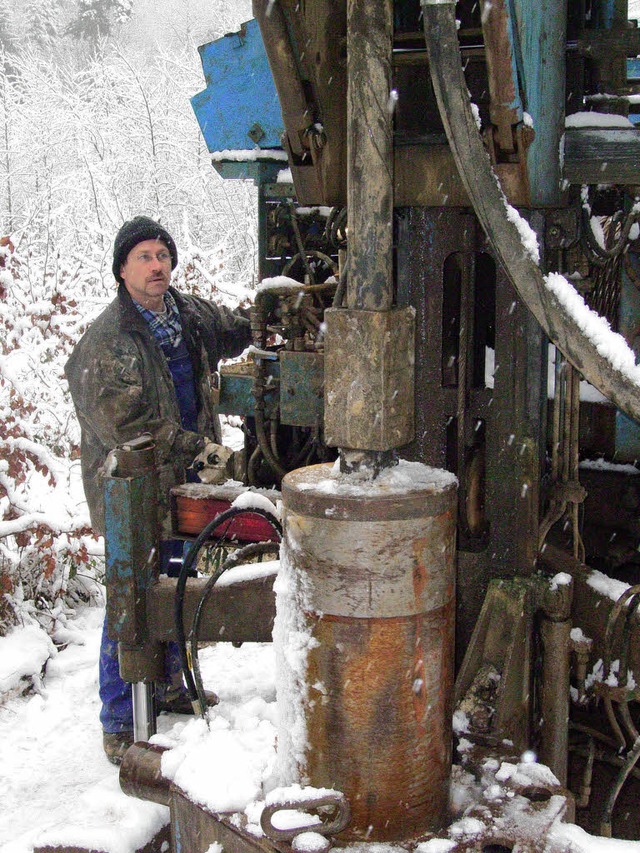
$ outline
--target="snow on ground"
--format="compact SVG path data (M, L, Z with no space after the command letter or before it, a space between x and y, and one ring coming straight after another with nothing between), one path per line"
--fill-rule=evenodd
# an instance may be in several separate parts
M119 788L118 771L103 755L98 717L97 658L104 610L94 607L79 610L69 623L68 645L49 660L41 679L34 679L38 692L16 697L17 674L12 678L7 660L13 661L15 673L40 672L45 641L34 640L33 631L25 627L0 640L0 678L12 688L0 695L0 789L3 793L0 814L0 852L5 853L31 853L35 845L65 845L116 853L135 853L168 821L168 808L128 797ZM246 644L238 649L222 642L201 651L201 666L206 686L216 690L222 702L212 712L210 730L200 720L162 714L154 741L175 748L163 758L163 765L181 775L187 787L200 786L204 801L216 800L218 807L243 809L255 829L264 795L275 783L271 776L275 751L276 715L274 657L272 645ZM555 823L546 841L550 853L640 853L640 842L594 838L574 825ZM450 827L450 839L434 839L419 846L420 853L449 850L457 833L470 831L470 819L464 816ZM370 844L357 846L368 853L402 852L397 845Z
M48 840L48 827L62 827L71 843L100 846L118 853L134 850L138 841L144 841L150 827L160 828L167 819L160 806L135 802L120 792L117 769L107 761L102 750L102 733L98 718L99 702L97 692L97 658L104 611L100 608L86 608L75 619L76 640L48 662L42 681L41 692L13 699L0 706L0 788L3 792L3 807L0 813L0 849L6 853L23 853ZM0 639L0 652L5 660L5 644L12 639ZM26 628L14 632L22 635Z
M3 798L0 813L0 852L5 853L30 853L35 845L63 844L103 850L107 853L132 853L147 843L170 818L166 807L128 797L119 788L118 769L108 762L103 753L99 712L97 659L104 611L96 606L79 611L74 623L74 641L48 661L39 693L10 698L0 705L0 789ZM274 717L275 695L272 648L249 643L237 649L226 643L201 651L201 666L205 684L216 690L221 700L214 728L238 732L239 749L247 742L263 716L262 730L271 725L270 749L274 752L275 728L268 718ZM34 627L24 627L0 640L0 654L7 685L9 681L7 660L15 661L14 671L24 675L31 665L38 673L42 664L41 646L49 644L41 631L42 643L33 641ZM198 721L172 714L159 717L157 740L165 744L177 743L185 726L197 731ZM15 692L16 677L10 680Z

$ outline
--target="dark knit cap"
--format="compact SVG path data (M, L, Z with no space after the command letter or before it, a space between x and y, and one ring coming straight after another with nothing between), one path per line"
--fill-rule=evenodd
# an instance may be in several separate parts
M170 253L172 262L171 266L172 270L176 267L178 258L175 242L169 233L159 224L147 216L138 216L123 224L117 234L114 242L112 271L117 281L122 285L123 281L120 275L120 268L125 262L130 251L140 242L157 239L165 244Z

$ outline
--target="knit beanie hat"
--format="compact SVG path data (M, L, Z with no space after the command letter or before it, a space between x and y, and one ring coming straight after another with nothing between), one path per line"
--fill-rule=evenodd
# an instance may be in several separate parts
M119 284L124 284L120 274L120 268L125 262L130 251L140 242L158 239L165 244L171 255L171 270L175 269L178 260L175 242L169 233L159 224L147 216L138 216L123 224L117 234L114 242L112 271Z

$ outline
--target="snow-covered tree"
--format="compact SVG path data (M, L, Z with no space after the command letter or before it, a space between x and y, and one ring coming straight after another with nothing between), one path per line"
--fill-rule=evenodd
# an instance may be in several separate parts
M94 562L102 546L91 536L79 478L79 431L64 378L64 362L85 327L115 294L110 266L113 237L124 220L143 212L162 221L175 236L181 258L175 277L179 287L233 304L254 276L256 216L254 187L246 182L223 182L213 169L188 99L204 85L196 44L187 38L146 50L134 20L118 29L119 45L103 39L91 49L63 34L46 46L44 38L29 38L26 22L37 6L26 0L15 7L10 21L22 35L11 56L20 73L0 73L0 416L5 423L0 442L0 631L28 605L38 611L60 598L77 595L84 567ZM228 13L217 30L215 26L208 37L215 38L234 25ZM64 29L69 17L40 18L43 34L48 20ZM158 21L161 13L173 0L158 0ZM69 6L54 6L57 13Z
M131 14L132 8L132 0L78 0L74 16L67 29L68 33L73 37L95 43L111 35L115 26L125 22Z
M50 48L60 33L60 16L59 9L49 3L43 3L38 0L29 0L24 13L24 26L26 38L42 48Z

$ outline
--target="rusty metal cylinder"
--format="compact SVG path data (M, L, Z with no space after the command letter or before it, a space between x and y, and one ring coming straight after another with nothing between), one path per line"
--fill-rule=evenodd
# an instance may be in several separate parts
M403 462L368 481L336 473L336 466L319 465L290 472L283 481L284 531L282 558L283 587L296 590L298 613L274 640L307 646L305 673L279 674L277 682L302 680L299 714L303 716L306 742L296 753L298 781L320 788L333 788L345 793L352 811L351 825L339 836L347 840L403 840L440 827L447 822L450 772L454 645L456 480L453 475L415 463ZM301 729L294 712L288 716L290 733ZM277 660L289 659L286 651Z
M136 742L126 751L120 768L119 779L121 788L125 794L164 805L170 805L171 799L171 781L162 775L161 764L162 754L167 751L167 747L141 742Z

